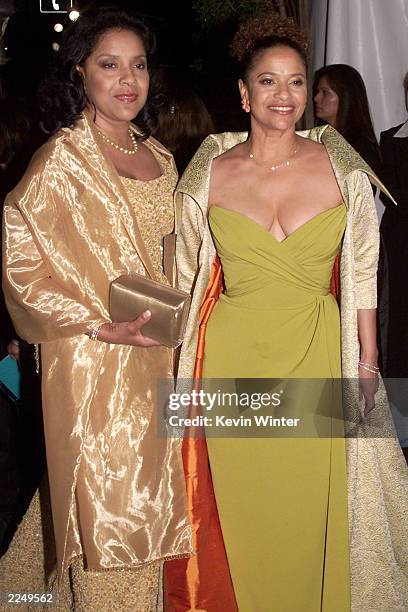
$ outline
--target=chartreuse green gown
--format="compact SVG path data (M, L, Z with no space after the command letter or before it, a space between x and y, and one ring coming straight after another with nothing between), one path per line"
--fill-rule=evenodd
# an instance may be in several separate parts
M303 416L306 427L301 434L287 430L285 434L259 436L253 428L234 437L221 437L220 428L208 427L207 441L215 495L233 584L240 612L350 612L350 591L345 444L338 427L339 420L330 414L331 396L335 404L338 398L330 384L341 377L339 312L337 304L330 292L331 272L346 226L346 207L342 204L316 215L281 242L258 224L242 214L213 205L209 212L209 222L223 270L225 288L216 305L207 326L203 375L204 383L215 388L223 385L218 379L225 378L224 384L231 392L231 385L242 390L248 388L248 379L262 378L261 391L268 389L268 379L298 379L304 402L296 398L296 388L275 412L280 415ZM305 379L323 379L325 385L308 388ZM329 399L329 414L325 414L320 401L322 396ZM275 390L286 386L282 381L270 383ZM235 413L248 415L248 411L235 407Z

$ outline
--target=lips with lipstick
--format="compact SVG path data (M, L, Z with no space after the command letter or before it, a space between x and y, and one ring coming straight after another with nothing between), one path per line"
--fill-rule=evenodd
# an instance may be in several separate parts
M121 102L129 104L135 102L138 96L134 93L126 93L115 95L114 97Z

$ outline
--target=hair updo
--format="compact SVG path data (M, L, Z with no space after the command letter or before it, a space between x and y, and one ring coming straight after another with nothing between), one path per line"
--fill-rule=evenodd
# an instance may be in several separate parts
M230 48L232 56L241 63L242 73L245 79L257 56L267 49L283 46L291 48L297 52L307 67L309 43L308 37L291 18L282 18L273 14L268 14L254 17L242 23L239 28L234 37Z

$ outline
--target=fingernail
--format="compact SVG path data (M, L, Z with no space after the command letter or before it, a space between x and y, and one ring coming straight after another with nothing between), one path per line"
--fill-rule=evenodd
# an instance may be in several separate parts
M148 317L149 319L151 315L151 311L150 310L146 310L143 314L143 317L147 319Z

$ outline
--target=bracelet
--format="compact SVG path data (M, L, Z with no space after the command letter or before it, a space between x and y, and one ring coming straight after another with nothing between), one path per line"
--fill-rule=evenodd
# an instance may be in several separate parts
M379 367L373 364L368 363L360 361L358 365L370 367L377 371L379 371Z
M16 338L12 338L10 341L10 343L18 347L20 346L20 341Z
M103 324L102 324L97 327L91 330L91 332L89 335L90 340L95 341L98 339L98 336L100 332L101 328Z
M358 366L365 370L370 372L372 373L379 374L379 368L376 366L372 364L369 364L359 361Z

